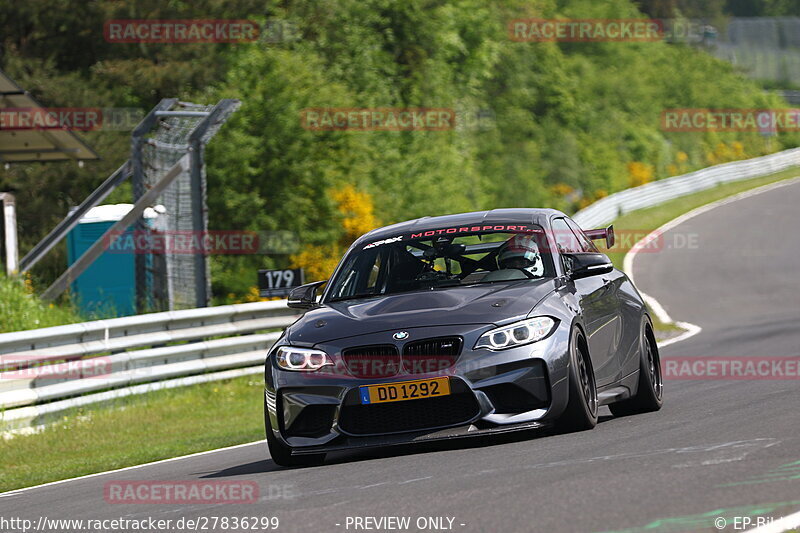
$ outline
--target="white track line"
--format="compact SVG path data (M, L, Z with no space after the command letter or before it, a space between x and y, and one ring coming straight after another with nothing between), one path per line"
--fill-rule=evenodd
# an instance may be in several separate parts
M782 187L800 182L800 177L795 177L766 185L724 198L699 207L671 220L650 233L635 244L623 259L623 270L633 283L633 261L639 251L664 233L687 221L712 209ZM673 320L661 304L654 298L640 291L641 296L660 321L667 324L674 324L685 330L682 334L658 343L659 348L685 340L701 332L701 327L691 323Z
M20 495L30 490L57 485L73 481L85 479L116 473L133 470L154 465L196 457L210 454L264 443L264 440L263 440L215 449L156 461L122 468L113 470L95 473L77 477L60 480L38 485L27 487L6 492L0 494L0 498L15 496Z

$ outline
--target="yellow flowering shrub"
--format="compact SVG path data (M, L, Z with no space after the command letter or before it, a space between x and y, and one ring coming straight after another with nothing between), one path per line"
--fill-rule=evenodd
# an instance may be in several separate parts
M347 236L351 241L365 233L377 227L378 223L374 214L374 207L372 199L368 193L359 191L351 184L347 184L342 188L331 193L332 197L337 204L337 209L343 215L342 225Z
M733 153L731 149L724 143L720 142L715 146L714 153L716 160L722 163L723 162L731 161L733 158Z
M747 155L743 143L738 141L734 141L731 145L731 149L736 160L747 158Z
M243 302L256 302L264 300L267 300L267 298L261 298L259 292L258 286L251 286L243 298Z
M557 196L562 197L566 196L574 192L574 188L566 184L562 183L559 183L552 186L551 189L552 193Z
M331 245L306 245L300 253L291 256L290 259L292 268L303 268L307 281L316 280L329 279L338 262L344 249L337 244Z
M722 142L716 144L713 151L706 152L706 162L711 165L744 159L748 157L748 155L742 142L738 141L732 141L729 145Z
M627 163L627 167L629 178L629 187L635 187L648 183L652 181L654 172L653 166L642 162L635 161Z
M290 256L291 268L303 268L308 281L327 279L331 276L341 256L349 245L358 237L379 226L379 222L374 213L374 204L370 194L356 189L353 185L349 184L331 192L332 199L336 202L337 210L341 216L341 222L344 234L340 242L323 245L307 245L298 253Z
M24 272L22 275L24 289L27 294L33 294L34 290L31 276L29 272Z
M684 174L689 171L688 165L689 157L687 153L683 151L678 151L675 155L674 160L675 162L667 165L667 172L668 176L674 176Z

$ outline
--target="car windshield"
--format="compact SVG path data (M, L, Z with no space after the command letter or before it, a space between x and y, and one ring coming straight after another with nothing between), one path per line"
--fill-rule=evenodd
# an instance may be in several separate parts
M327 300L332 301L391 294L411 291L448 288L485 283L544 279L554 277L553 261L548 250L543 229L534 225L517 226L504 224L480 227L503 228L503 231L446 232L468 228L453 228L392 237L365 244L349 253L331 283Z

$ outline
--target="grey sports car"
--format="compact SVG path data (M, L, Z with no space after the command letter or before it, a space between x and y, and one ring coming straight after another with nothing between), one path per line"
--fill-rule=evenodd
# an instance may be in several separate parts
M614 243L613 228L584 231L564 213L549 209L498 209L489 211L416 219L375 230L359 238L344 256L330 280L305 284L290 293L289 307L306 309L304 315L287 329L266 357L265 423L270 455L278 465L301 465L321 462L327 452L351 448L393 445L488 434L553 425L566 432L594 428L599 406L607 404L616 416L659 410L663 388L658 351L648 310L630 280L591 242L602 238L610 248Z

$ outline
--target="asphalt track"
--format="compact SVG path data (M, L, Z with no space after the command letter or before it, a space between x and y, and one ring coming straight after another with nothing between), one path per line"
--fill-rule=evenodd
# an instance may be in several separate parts
M275 466L262 443L1 495L0 517L100 519L104 518L159 519L236 516L274 516L280 519L279 531L308 532L359 531L347 517L412 517L408 531L419 531L416 520L422 517L450 517L453 531L473 532L648 531L718 531L713 521L721 515L728 520L722 531L742 531L732 517L758 514L775 519L800 511L800 380L666 381L664 409L657 413L616 419L603 407L601 423L591 432L557 435L540 432L494 439L380 452L340 453L318 468L286 469ZM658 300L673 318L702 326L700 334L662 349L662 357L754 356L799 356L800 346L800 182L712 209L675 227L664 235L662 250L636 256L633 275L641 289ZM259 484L261 499L255 504L232 505L110 504L104 500L104 484L121 480L252 480Z

